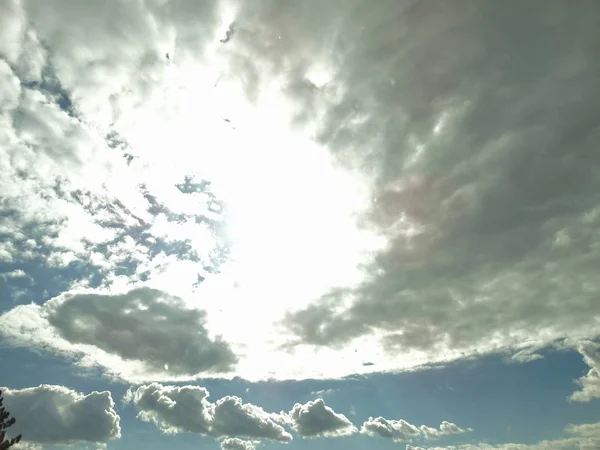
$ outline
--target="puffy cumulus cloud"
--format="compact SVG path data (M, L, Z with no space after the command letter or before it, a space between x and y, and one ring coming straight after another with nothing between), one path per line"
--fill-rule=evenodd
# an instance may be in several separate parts
M466 433L464 432L472 431L470 428L465 430L459 427L455 424L447 421L443 421L440 426L440 433L443 435L452 435Z
M439 439L442 433L438 429L424 425L421 425L419 428L422 434L424 439L429 440L435 440Z
M67 293L52 299L41 305L20 306L0 316L0 332L16 345L31 345L35 347L47 347L61 353L68 353L75 357L82 353L81 364L102 364L111 375L134 379L191 377L201 373L214 373L231 371L237 360L229 345L219 337L211 338L207 329L205 312L186 305L183 300L158 290L147 288L137 288L121 294Z
M421 436L421 432L419 428L402 419L398 420L389 420L382 417L373 418L371 417L366 421L364 422L359 433L371 436L375 436L390 439L397 442L410 441Z
M422 447L419 447L408 444L406 446L406 450L426 450Z
M580 344L579 347L579 351L583 356L585 363L589 366L589 370L587 374L579 379L577 383L581 386L581 390L573 393L569 398L571 401L580 402L587 402L596 398L600 398L600 345L593 342L588 341Z
M337 413L330 407L326 406L323 399L320 398L313 401L310 401L305 404L295 404L289 414L292 424L292 428L300 435L307 438L324 437L337 437L350 435L356 433L357 429L347 417L342 414Z
M244 404L240 398L233 396L227 396L218 400L215 405L211 431L216 437L231 436L238 436L261 439L267 439L282 442L287 442L292 440L292 436L277 422L281 420L279 415L267 413L261 407L250 404Z
M195 433L216 438L229 437L242 437L254 439L265 439L282 442L289 442L293 437L278 423L282 419L276 414L270 414L260 407L250 404L244 404L238 397L226 396L212 403L207 400L209 393L205 388L194 386L164 386L157 383L141 386L126 395L126 401L132 401L139 411L138 416L141 420L155 423L160 430L168 434L187 432Z
M85 395L62 386L50 385L39 385L41 386L17 390L2 388L6 407L17 420L11 431L26 436L27 443L69 444L84 443L100 443L108 440L120 438L120 418L116 411L110 392L95 392Z
M472 431L472 429L462 429L455 424L447 421L443 421L438 429L424 425L418 427L409 423L402 419L398 420L391 420L380 417L375 418L370 417L369 420L365 421L362 426L360 432L367 435L391 439L398 442L407 441L411 441L414 439L437 440L446 435L451 435L460 434Z
M256 448L252 442L239 439L240 438L226 438L221 443L221 450L255 450Z
M138 416L142 421L154 423L163 433L170 434L189 432L204 435L209 435L214 406L207 400L209 393L205 388L196 386L164 386L157 383L141 386L133 391L129 390L125 400L132 402L139 411Z
M331 50L337 72L328 86L344 86L347 90L311 110L325 119L319 124L320 138L343 161L374 174L374 200L366 221L389 237L389 246L366 267L367 277L358 287L334 289L311 305L288 315L285 322L294 336L291 343L334 348L350 345L356 339L370 337L389 353L373 359L378 368L390 361L406 366L510 349L534 338L536 346L569 336L582 338L597 336L600 311L597 299L600 232L600 181L597 176L600 160L595 150L599 135L596 121L600 106L587 100L600 93L596 75L600 66L591 53L600 40L596 25L600 12L593 1L584 1L575 12L561 1L533 1L517 10L508 3L467 1L438 3L419 2L388 4L365 15L355 6L338 23Z

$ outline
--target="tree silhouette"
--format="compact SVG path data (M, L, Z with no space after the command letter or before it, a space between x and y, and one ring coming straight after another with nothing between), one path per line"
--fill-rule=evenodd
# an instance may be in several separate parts
M19 442L20 442L22 436L18 435L16 438L10 439L5 439L6 433L6 429L15 424L16 421L14 417L9 419L10 414L3 405L3 399L2 392L0 389L0 450L5 450Z

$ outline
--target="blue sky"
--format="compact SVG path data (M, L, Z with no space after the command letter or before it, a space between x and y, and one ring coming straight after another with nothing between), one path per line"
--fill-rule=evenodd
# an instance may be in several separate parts
M409 450L589 450L600 448L600 281L600 192L598 60L600 8L596 2L470 0L334 1L208 0L73 1L9 0L0 5L0 361L0 388L24 438L16 449L208 448L230 450L269 448L398 448Z

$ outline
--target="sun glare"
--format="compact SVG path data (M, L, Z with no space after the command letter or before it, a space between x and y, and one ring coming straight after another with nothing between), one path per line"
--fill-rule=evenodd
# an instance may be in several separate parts
M274 327L287 311L301 308L334 287L355 285L362 280L361 267L373 252L385 245L381 237L358 226L359 218L371 203L369 180L365 177L337 166L330 153L311 138L313 124L308 123L305 129L290 126L297 107L285 94L280 81L276 76L263 80L257 98L247 98L242 80L237 79L216 48L202 64L189 63L182 59L170 66L164 96L156 104L154 109L137 118L128 135L132 150L139 158L140 178L152 194L173 212L203 215L209 214L208 202L199 195L193 198L178 191L174 186L189 177L210 181L212 190L224 206L224 225L230 247L230 258L217 276L209 276L195 290L201 298L218 298L218 302L189 301L207 310L211 332L222 335L229 341L248 344L256 354L273 350L268 344L279 330ZM188 240L194 249L205 255L215 246L207 229L190 221L172 223L164 217L154 225L156 234L175 240ZM173 261L167 261L159 276L154 276L153 283L181 284L181 277L194 277L188 267L182 272L173 267ZM310 75L313 83L325 84L329 78L327 71L315 69ZM245 322L251 316L254 328L250 338ZM169 272L174 275L173 283L169 283Z

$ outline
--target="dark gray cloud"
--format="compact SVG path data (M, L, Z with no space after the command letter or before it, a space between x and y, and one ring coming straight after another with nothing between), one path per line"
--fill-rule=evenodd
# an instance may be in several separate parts
M582 1L575 10L561 1L502 2L466 0L436 3L422 1L390 3L369 13L349 6L329 32L310 28L328 46L336 72L329 84L311 97L320 118L320 139L345 164L372 174L375 184L375 201L364 223L385 233L392 243L367 268L367 280L355 289L336 289L305 309L289 314L285 322L300 343L321 346L345 345L358 337L378 332L382 345L393 354L419 350L439 359L446 351L473 353L507 348L532 338L547 341L573 335L582 337L595 335L600 308L597 298L599 257L600 191L597 120L600 104L589 100L600 95L598 59L593 56L600 39L596 24L600 14L595 1ZM310 13L282 6L276 10L290 29L308 30ZM299 44L285 41L287 59L307 70L311 62L302 58L311 38ZM306 94L292 89L290 96L311 106ZM290 86L305 75L306 70L290 71ZM276 50L266 60L279 62Z
M120 418L116 411L110 392L95 392L85 395L62 386L50 385L39 385L41 386L17 390L2 388L6 407L17 421L10 431L19 434L23 434L28 442L59 444L71 444L85 442L102 442L112 439L120 438Z
M64 301L50 302L43 305L48 322L67 341L74 344L88 344L127 360L139 360L153 372L165 372L177 375L192 375L203 372L226 372L233 368L237 359L227 343L220 338L211 339L205 325L206 315L203 311L187 307L181 299L158 290L146 288L139 288L121 295L77 294L65 296Z
M357 432L358 430L347 417L342 414L337 413L331 408L325 405L324 400L320 398L313 401L310 401L305 404L295 404L289 414L292 421L292 428L300 435L307 438L326 437L335 437L351 435Z

